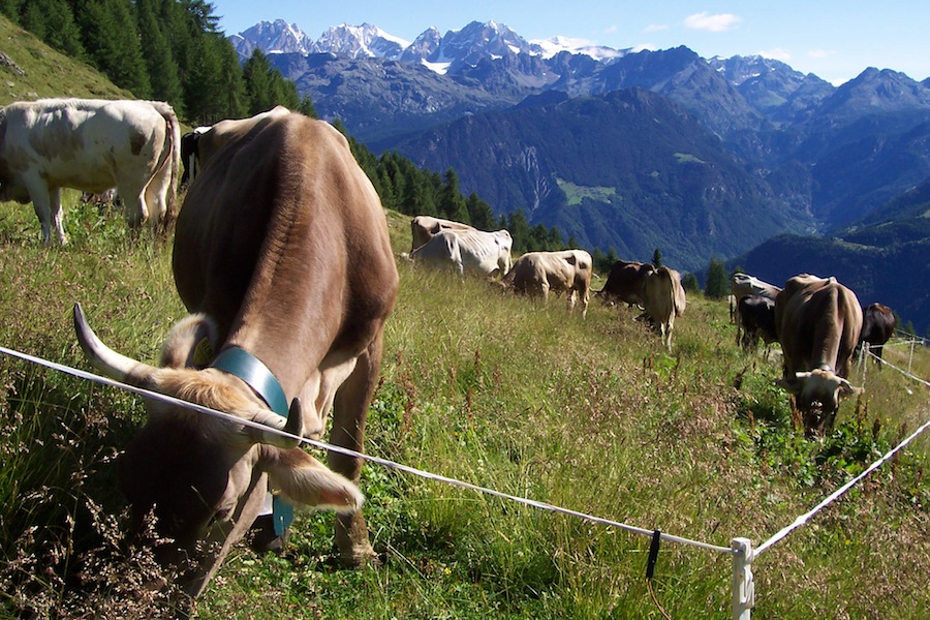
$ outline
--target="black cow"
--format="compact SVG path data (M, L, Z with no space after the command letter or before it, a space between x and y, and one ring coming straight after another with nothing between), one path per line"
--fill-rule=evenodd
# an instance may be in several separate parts
M863 323L859 339L859 348L864 341L870 345L869 351L875 354L878 359L876 363L881 368L881 362L883 346L893 334L896 326L896 319L893 311L887 306L876 302L863 309Z

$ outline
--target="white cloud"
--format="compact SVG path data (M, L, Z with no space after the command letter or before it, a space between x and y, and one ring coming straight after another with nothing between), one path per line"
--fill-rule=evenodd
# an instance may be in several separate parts
M718 14L709 14L706 12L701 12L687 17L684 21L684 25L688 28L713 32L721 32L729 30L735 27L742 19L736 15L728 13Z
M824 59L836 54L835 50L814 49L807 52L808 57L815 59Z
M604 34L614 34L618 32L618 26L616 25L611 25L604 29Z
M644 28L644 32L648 33L653 32L665 31L669 29L669 26L665 24L652 24Z
M791 59L791 55L789 51L782 48L771 48L773 49L759 51L757 54L766 58L770 58L776 60L788 63Z

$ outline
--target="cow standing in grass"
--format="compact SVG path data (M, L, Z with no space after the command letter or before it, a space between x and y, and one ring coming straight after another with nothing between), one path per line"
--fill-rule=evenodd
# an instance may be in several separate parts
M550 290L557 294L568 293L569 312L573 311L577 299L580 299L582 306L582 318L585 318L590 297L590 285L592 274L593 262L589 252L576 249L550 252L531 252L523 254L514 262L512 267L502 280L501 284L506 287L512 287L515 292L540 297L547 303Z
M291 112L229 126L224 145L202 163L179 214L173 258L176 285L187 308L198 313L173 330L162 357L169 367L156 368L118 354L101 343L76 310L77 337L89 358L109 376L299 435L322 437L332 409L331 443L362 452L366 414L379 375L384 325L397 294L398 280L383 210L374 188L352 156L346 139L330 125ZM345 565L360 566L375 558L361 509L362 497L357 488L362 462L356 457L330 452L327 468L296 446L296 441L170 405L149 402L149 420L122 457L122 485L137 518L154 509L160 532L177 542L162 549L169 563L192 553L199 563L184 579L183 588L194 597L202 591L234 543L241 539L260 513L269 487L295 505L336 509L335 540ZM198 553L196 544L215 540L217 547Z
M125 206L127 220L133 228L147 221L158 224L174 217L180 155L180 135L178 121L171 107L167 103L131 100L44 99L33 102L17 102L0 109L0 200L14 200L24 204L31 201L41 225L43 243L50 243L52 225L61 244L67 243L62 223L60 189L65 186L97 194L115 186Z
M853 387L846 378L850 372L852 356L858 340L862 324L862 312L856 294L832 278L825 279L806 274L790 278L775 300L775 323L784 358L783 380L779 383L794 395L796 407L801 412L804 429L807 435L821 434L832 429L839 404L839 397L861 393L861 388Z
M680 274L675 270L662 266L647 274L644 286L644 297L645 313L655 325L666 348L671 352L672 333L676 317L681 316L686 308L686 296L680 280Z
M896 325L896 318L891 308L877 302L871 304L863 310L863 323L857 348L861 347L864 343L868 343L870 352L876 356L875 362L880 369L882 367L883 345L893 336Z

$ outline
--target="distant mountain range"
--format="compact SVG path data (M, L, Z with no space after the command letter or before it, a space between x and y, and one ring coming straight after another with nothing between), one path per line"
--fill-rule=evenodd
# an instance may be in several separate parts
M556 225L588 247L614 248L622 258L648 259L658 246L669 263L686 271L702 271L711 256L737 257L777 234L829 234L848 229L930 178L930 79L920 83L899 72L870 68L840 87L775 60L754 56L705 59L686 47L655 51L593 47L562 37L547 41L527 41L503 24L474 22L444 34L431 27L409 43L369 24L331 27L314 41L293 24L264 22L230 38L243 59L258 47L313 103L323 119L339 118L351 134L377 152L396 150L436 172L454 166L464 191L484 197L498 214L522 208L533 224Z

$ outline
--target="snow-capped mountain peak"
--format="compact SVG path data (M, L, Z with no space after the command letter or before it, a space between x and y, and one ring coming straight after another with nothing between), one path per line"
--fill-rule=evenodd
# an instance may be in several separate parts
M277 19L273 22L262 21L242 32L229 38L240 57L249 57L256 47L266 53L281 52L307 54L311 53L312 39L307 35L295 24L289 24L282 19Z
M345 24L327 29L313 45L313 52L330 52L349 56L353 58L362 57L374 57L390 59L398 59L406 48L410 47L410 42L390 34L377 27L364 22L361 26L353 26Z
M624 55L626 51L598 45L584 39L572 38L559 35L549 39L531 40L530 43L534 50L544 58L549 59L562 52L587 55L599 61L613 59Z
M474 21L456 31L449 31L442 35L436 27L430 27L418 36L412 43L367 23L357 26L344 24L327 28L315 42L293 24L278 19L273 22L263 21L243 32L229 37L241 58L249 57L256 48L268 53L299 53L305 55L316 53L331 53L352 58L370 57L422 64L434 72L443 74L458 67L473 67L483 60L497 60L525 55L542 57L545 61L562 52L589 56L597 62L608 62L625 54L630 50L618 50L594 44L588 41L560 36L545 40L528 41L506 25L493 21L482 22Z

